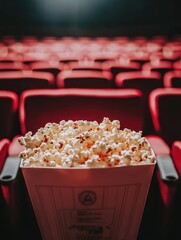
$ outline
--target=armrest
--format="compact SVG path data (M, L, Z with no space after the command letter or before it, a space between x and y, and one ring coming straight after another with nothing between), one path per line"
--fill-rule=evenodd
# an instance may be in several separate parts
M20 163L20 159L21 158L17 157L10 156L9 158L8 156L5 162L4 166L0 175L0 182L2 185L6 185L10 184L15 181L16 178L19 170Z
M22 150L23 151L25 148L25 147L20 145L18 141L18 138L21 136L19 135L18 135L14 137L11 142L9 146L8 152L8 156L18 156Z
M156 156L161 155L170 155L170 148L166 142L161 137L154 135L147 135L146 137L148 141L153 149L154 152Z
M154 135L153 135L146 136L146 137L152 147L157 159L157 167L160 177L161 181L167 184L174 184L178 182L179 178L179 176L176 169L172 159L171 156L171 152L170 148L166 142L161 137Z
M173 161L170 155L157 155L157 164L161 179L162 179L162 181L168 184L174 184L178 182L179 180L179 176L173 163Z

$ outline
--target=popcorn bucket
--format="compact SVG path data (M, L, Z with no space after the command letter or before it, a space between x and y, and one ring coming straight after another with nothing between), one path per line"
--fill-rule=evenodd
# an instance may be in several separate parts
M43 240L135 240L137 237L148 192L155 165L155 163L147 164L105 168L61 168L39 167L24 167L21 163L21 168L34 210Z

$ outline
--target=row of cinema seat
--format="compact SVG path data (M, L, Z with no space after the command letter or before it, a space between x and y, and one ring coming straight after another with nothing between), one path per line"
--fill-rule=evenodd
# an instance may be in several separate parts
M22 93L18 102L18 96L14 93L1 90L2 100L8 99L9 105L5 105L4 110L8 110L10 106L10 112L1 124L1 131L9 130L14 117L19 120L20 130L19 135L14 135L8 140L9 144L7 154L10 158L6 166L2 157L1 164L1 170L4 164L3 172L1 171L1 182L3 186L3 198L8 209L8 214L7 218L10 222L13 230L16 231L18 223L26 224L26 231L29 225L25 220L25 214L27 210L31 216L30 218L34 223L31 211L23 208L22 201L18 198L27 198L23 192L26 192L25 188L22 183L21 171L19 170L20 180L13 181L16 176L15 170L19 169L19 160L17 156L22 149L17 140L20 135L24 135L28 131L34 132L39 128L43 126L48 122L58 122L63 119L68 120L84 119L101 121L104 116L114 119L119 119L121 123L122 128L126 127L138 131L144 129L144 114L143 95L139 90L133 89L41 89L37 90L27 90ZM170 227L170 223L176 221L175 208L175 199L177 194L180 169L179 158L174 162L169 158L172 157L172 144L176 141L181 140L180 122L181 122L181 88L160 88L152 91L149 95L148 105L154 126L154 134L150 135L145 135L153 148L157 157L157 165L151 186L147 203L145 210L140 234L146 235L153 234L167 235L169 231L175 229ZM156 223L155 228L155 232L150 232L150 225ZM6 135L1 135L1 139L8 138L9 131ZM1 116L6 116L3 112ZM10 124L7 128L5 124ZM21 183L22 187L18 187Z
M45 70L41 72L31 71L10 71L0 72L0 86L1 90L10 90L14 91L18 93L25 89L38 88L114 88L137 87L144 87L149 89L148 84L155 85L155 88L160 87L181 87L181 71L167 71L162 78L159 72L145 71L136 71L134 72L121 70L120 72L116 74L113 81L112 73L108 71L95 71L91 69L87 70L79 69L81 70L64 70L57 75L56 82L51 70L49 73Z
M138 63L130 62L124 62L110 61L102 63L92 62L74 62L57 66L56 63L52 64L53 63L45 62L38 62L31 64L31 68L29 69L24 68L20 69L16 69L12 67L13 63L6 63L0 64L0 85L1 89L5 88L7 84L8 79L16 80L21 79L29 81L25 79L44 78L49 78L51 77L46 77L45 72L52 74L52 87L57 88L65 87L66 88L74 87L81 88L115 88L120 87L119 81L116 79L119 79L119 75L127 72L132 73L131 79L138 79L141 74L141 79L153 78L152 79L160 79L160 86L168 86L168 84L176 87L181 85L181 69L175 69L170 62L166 61L159 61L155 63L150 62L144 64L142 68L138 67ZM18 85L17 80L14 84ZM125 74L125 81L127 78ZM171 74L169 76L168 72ZM27 82L26 84L31 84ZM6 83L3 82L6 80Z
M42 60L48 59L53 61L58 60L59 62L66 63L70 61L75 61L74 62L87 59L88 60L99 62L103 62L107 60L113 60L122 57L131 59L131 61L136 62L143 64L151 59L157 59L168 60L174 62L180 58L180 36L176 37L169 38L165 37L155 39L151 38L140 39L126 38L120 37L114 38L59 38L49 39L45 38L37 39L39 38L29 39L25 38L13 39L5 39L1 38L0 42L1 58L1 62L7 62L20 61L28 65L30 63Z
M139 90L143 92L145 97L145 103L146 105L148 95L153 89L163 87L176 87L180 87L181 83L181 71L171 71L166 73L164 76L163 82L158 72L150 72L138 71L136 72L130 72L118 73L115 78L115 82L116 88L122 89L129 88L134 88ZM51 73L43 72L21 71L13 72L4 72L0 73L0 89L12 91L18 94L18 97L25 89L53 88L56 88L53 75ZM107 88L112 89L111 73L107 72L89 71L78 70L80 71L64 71L58 74L57 82L58 88L101 88L99 89Z
M56 63L51 63L47 61L42 62L38 62L31 64L31 69L26 69L25 67L19 68L15 67L21 63L6 63L0 64L0 71L1 81L4 79L11 79L13 74L18 74L18 72L22 72L25 74L36 74L33 72L47 72L52 73L54 77L52 81L54 82L54 87L58 88L63 86L66 87L85 87L83 86L90 83L86 80L88 75L93 78L101 79L106 78L102 84L100 81L101 86L99 86L99 82L93 84L92 87L96 88L117 87L115 80L117 76L120 73L128 72L133 74L132 76L137 73L142 73L145 79L153 72L159 73L157 77L162 81L162 85L167 86L167 81L164 76L169 72L171 72L174 78L174 73L179 80L181 72L180 74L181 68L175 68L170 66L171 62L161 61L145 63L141 69L136 63L128 61L124 62L119 62L115 61L100 63L88 61L84 62L73 62L68 64L64 64L58 65L58 67ZM76 79L80 78L84 79L85 83L79 83L78 82L76 86L70 79ZM175 80L173 86L180 86L180 82ZM105 80L111 80L111 84L106 82ZM170 85L172 85L172 78L170 81ZM68 80L69 86L66 85ZM175 62L180 64L180 62Z
M106 115L111 118L119 119L122 123L122 127L126 127L131 128L137 131L142 130L144 134L151 134L157 132L159 128L154 116L152 102L156 102L160 97L166 96L166 102L163 106L164 117L168 114L167 121L172 126L172 130L174 126L178 127L179 124L172 124L172 115L179 112L180 88L156 88L147 92L143 85L142 89L130 87L121 89L90 89L86 88L80 89L76 88L58 89L37 89L25 90L17 94L16 92L0 90L0 101L1 105L0 109L1 117L1 122L0 137L1 139L5 137L11 139L17 134L25 134L25 128L22 128L22 120L25 116L24 111L25 113L24 107L27 106L29 99L37 98L37 103L33 105L33 101L31 102L30 107L27 107L26 111L32 111L27 118L28 119L34 117L34 122L38 121L38 114L40 111L46 115L47 111L57 116L55 120L58 121L58 118L67 120L72 118L74 120L83 118L87 118L92 121L98 111L103 113L96 117L96 120L101 121L102 116ZM167 97L170 98L170 95L178 96L178 102L168 102ZM173 132L177 129L173 130L166 135L171 139L180 131ZM179 123L179 113L176 120L175 118L174 122ZM130 114L134 115L134 121L130 118ZM155 112L156 112L158 106L154 104ZM165 125L164 119L161 124L161 127ZM86 108L86 103L87 99L89 108ZM150 121L154 126L150 129ZM52 102L48 99L52 96ZM36 130L36 124L34 124L34 130ZM45 118L44 125L48 119ZM166 132L162 131L163 136L168 130ZM44 103L42 95L45 97ZM55 109L59 109L56 114ZM156 96L154 100L154 92ZM122 110L124 114L121 116ZM113 111L116 113L113 116ZM151 84L150 89L153 87Z

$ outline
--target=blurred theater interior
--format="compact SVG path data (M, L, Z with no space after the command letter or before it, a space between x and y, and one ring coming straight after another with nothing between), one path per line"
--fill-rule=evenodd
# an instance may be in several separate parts
M156 156L156 163L146 200L135 237L131 237L126 229L121 239L109 237L109 240L180 240L181 236L180 220L181 212L181 187L180 183L181 171L181 0L13 0L0 0L0 7L0 240L83 240L108 240L105 236L103 228L99 233L94 233L87 227L87 235L83 237L80 232L72 238L68 232L66 239L52 233L52 239L48 238L43 232L44 227L38 223L20 166L19 154L23 149L18 142L18 138L30 131L34 133L48 122L59 122L63 120L91 120L102 121L103 117L108 117L112 120L119 119L122 128L129 128L136 131L142 131L143 136L147 138ZM130 217L121 220L127 230L134 224L134 215L129 208ZM46 216L46 206L38 210L45 212L44 218L51 227L51 217ZM135 200L134 208L140 204ZM60 212L56 214L58 222Z

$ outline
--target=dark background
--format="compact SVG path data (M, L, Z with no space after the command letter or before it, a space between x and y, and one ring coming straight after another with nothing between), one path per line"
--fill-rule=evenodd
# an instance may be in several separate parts
M131 35L129 36L146 35L159 35L164 34L166 35L181 34L181 0L0 0L0 35L6 35L10 34L19 35L52 35L63 36L67 35L76 36L99 36L103 35L112 36Z

